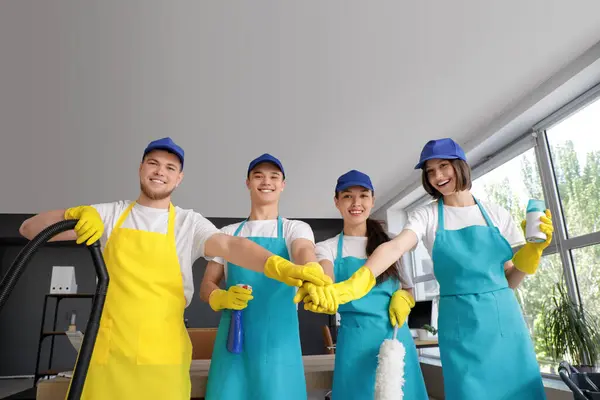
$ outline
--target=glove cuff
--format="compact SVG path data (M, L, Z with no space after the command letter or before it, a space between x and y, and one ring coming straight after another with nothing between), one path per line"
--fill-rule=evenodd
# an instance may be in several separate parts
M371 270L367 266L363 266L352 275L351 279L356 279L362 281L365 285L365 291L368 292L374 287L376 283L376 279Z
M264 267L264 273L268 278L279 280L280 278L280 273L282 268L285 264L289 263L289 261L277 255L272 255L266 260Z
M515 268L520 271L526 274L531 275L535 273L538 267L541 260L541 256L542 252L529 243L527 243L515 254L512 260Z
M226 293L226 291L222 289L214 289L209 296L209 304L213 311L219 311L223 309L223 308L220 301L223 293Z
M394 293L394 296L397 296L405 300L411 309L415 306L415 301L413 297L408 291L400 289Z
M81 212L83 206L78 206L76 207L72 207L68 209L65 210L64 217L65 220L78 219Z
M374 287L376 283L376 279L371 270L367 267L363 266L356 271L349 279L341 284L347 287L348 294L353 298L349 299L345 299L349 301L360 299L370 291ZM348 301L341 300L340 305ZM346 297L342 294L341 298Z

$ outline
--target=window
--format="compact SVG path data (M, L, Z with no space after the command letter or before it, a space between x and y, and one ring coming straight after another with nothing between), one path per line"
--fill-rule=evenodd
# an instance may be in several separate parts
M600 315L600 245L594 245L572 250L571 253L576 272L577 282L582 304L587 311L593 315Z
M418 301L432 300L432 307L431 326L437 328L438 299L439 293L439 286L433 275L433 262L427 250L420 241L417 246L411 253L410 261L413 267L413 275L416 281L414 290L415 300ZM419 354L436 358L440 358L439 348L427 348L423 349L419 349Z
M552 178L545 184L556 194L555 227L565 227L556 232L554 236L561 244L562 257L566 265L562 265L566 278L565 283L570 287L572 300L581 302L583 309L591 316L597 318L600 314L600 278L598 273L600 265L600 103L598 98L599 88L591 90L592 96L581 96L587 99L587 105L581 106L557 124L540 130L539 141L541 146L545 146L547 157L540 157L540 165L548 171L547 175Z
M475 197L481 200L497 204L508 210L513 218L518 227L525 216L526 205L529 199L537 199L544 200L540 176L535 157L534 149L530 149L482 176L474 180L471 192Z
M538 362L542 372L549 373L556 369L556 364L546 353L544 349L544 341L541 333L543 328L541 319L545 302L549 301L554 285L562 279L562 264L560 256L558 253L543 256L537 272L533 275L527 277L517 289L515 293L522 308L524 317L530 332L533 341Z
M421 301L432 300L432 307L431 326L437 328L437 318L438 306L439 286L433 275L433 262L427 250L423 244L419 242L415 249L408 254L404 258L409 266L411 266L413 274L413 278L415 283L414 290L414 296L416 301ZM439 348L426 348L418 350L419 354L435 358L440 358ZM431 201L427 200L424 202L420 202L415 206L410 209L414 209Z
M439 286L433 276L433 262L427 250L423 244L420 241L412 253L412 257L414 269L414 277L425 277L429 276L430 279L415 283L415 300L419 301L430 300L439 295Z
M598 100L551 128L547 132L547 137L550 147L553 169L556 179L561 205L565 218L568 237L574 237L600 231L600 101Z

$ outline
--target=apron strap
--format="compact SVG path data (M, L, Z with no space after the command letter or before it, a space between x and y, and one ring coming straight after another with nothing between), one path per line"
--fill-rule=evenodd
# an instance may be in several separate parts
M242 229L245 224L247 220L246 218L238 227L234 233L233 237L234 236L238 236L238 235Z
M119 229L129 214L133 207L136 203L135 201L132 201L129 205L121 215L117 221L117 222L114 227L113 230Z
M443 198L438 199L438 226L437 231L441 231L444 230L444 221L443 202ZM474 201L478 206L485 220L488 227L495 227L491 220L487 213L479 201L473 196Z
M443 199L441 196L439 200L438 198L438 224L437 231L435 232L443 231L444 229L444 216L443 203Z
M277 218L277 238L279 239L284 238L283 229L283 222L281 217L279 215Z
M343 257L343 238L344 236L343 231L342 231L339 236L337 246L337 253L335 258L334 265L338 265L339 263L339 261L341 261Z
M489 227L493 228L494 226L494 225L491 220L487 213L479 201L474 197L473 198L474 200L478 206L488 226Z

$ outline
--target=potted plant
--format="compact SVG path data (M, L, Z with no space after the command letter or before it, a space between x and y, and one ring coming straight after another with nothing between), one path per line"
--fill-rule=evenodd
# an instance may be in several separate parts
M434 336L437 335L438 330L432 326L428 324L426 324L422 326L422 330L423 329L430 333Z
M425 340L429 339L429 334L433 335L434 336L438 333L437 329L432 326L428 324L426 324L421 327L421 329L417 329L417 333L419 341L420 340Z
M573 366L581 371L592 372L600 357L600 331L597 318L586 311L571 300L563 283L559 282L554 286L552 296L543 307L541 320L543 345L545 351L557 363L563 360L569 361Z

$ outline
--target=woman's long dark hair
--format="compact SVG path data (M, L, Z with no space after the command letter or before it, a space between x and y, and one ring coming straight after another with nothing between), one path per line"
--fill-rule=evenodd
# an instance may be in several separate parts
M367 256L371 256L372 254L378 246L391 240L391 239L385 230L382 223L367 217L366 223L367 225L367 243L366 248ZM385 270L382 274L377 277L377 282L378 284L383 282L390 278L395 278L399 283L400 277L401 260L398 260Z
M368 257L372 255L372 254L378 246L391 240L391 239L384 228L383 222L367 218L366 222L367 228L367 239L366 252ZM377 278L377 284L380 284L390 278L393 278L400 282L400 268L402 267L401 260L397 260L381 274ZM335 197L338 198L339 193L335 193ZM373 192L370 193L374 196Z

